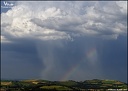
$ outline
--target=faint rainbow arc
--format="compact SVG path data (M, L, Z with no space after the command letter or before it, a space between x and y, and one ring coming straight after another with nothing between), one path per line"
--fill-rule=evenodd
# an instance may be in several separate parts
M62 80L60 81L66 80L70 77L76 72L74 71L78 71L77 70L81 64L81 60L80 62L72 66L64 75L65 76L62 76L60 80ZM87 57L91 58L95 56L96 50L96 48L94 47L90 48L86 53L86 57Z

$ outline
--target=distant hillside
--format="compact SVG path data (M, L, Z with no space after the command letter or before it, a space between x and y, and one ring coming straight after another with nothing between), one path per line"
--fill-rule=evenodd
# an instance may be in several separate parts
M119 90L117 91L127 91L127 89L128 85L126 83L118 81L112 80L106 80L92 79L94 80L90 80L80 81L81 82L71 80L65 81L56 81L40 80L22 80L18 81L10 80L2 80L1 83L1 91L92 91L96 90L101 91L109 91L109 90L113 91L117 89Z

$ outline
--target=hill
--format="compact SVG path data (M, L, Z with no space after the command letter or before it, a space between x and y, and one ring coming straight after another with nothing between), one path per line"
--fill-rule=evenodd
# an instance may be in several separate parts
M118 91L127 91L128 84L126 84L126 83L114 80L103 80L95 79L91 80L79 81L81 82L71 80L65 81L53 81L43 80L39 80L33 79L35 80L14 80L16 81L12 80L2 80L1 83L1 91L95 91L93 90L100 91L109 91L109 90L113 91L118 89Z

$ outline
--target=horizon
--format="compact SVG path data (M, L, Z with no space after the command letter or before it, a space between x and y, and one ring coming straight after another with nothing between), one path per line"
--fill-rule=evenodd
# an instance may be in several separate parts
M100 80L113 81L117 81L122 82L128 84L128 82L124 82L119 80L107 79L92 79L80 80L81 81L75 80L70 80L72 79L64 80L54 80L42 79L3 79L5 78L1 79L2 82L2 80L5 81L3 80L10 81L19 81L30 80L34 80L41 81L39 80L44 81L59 81L59 82L63 81L61 82L65 81L69 81L82 82L90 80Z

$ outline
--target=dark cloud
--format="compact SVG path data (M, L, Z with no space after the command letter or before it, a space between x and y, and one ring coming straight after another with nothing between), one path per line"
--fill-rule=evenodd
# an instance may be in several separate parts
M127 62L126 57L127 57L126 52L126 37L119 37L119 39L115 40L105 40L97 38L87 37L78 37L80 38L75 38L74 41L67 41L63 40L47 41L31 40L27 41L23 39L19 39L20 41L21 42L15 41L14 43L10 44L2 44L2 77L9 78L18 78L16 79L25 78L39 78L53 80L61 80L66 79L81 80L97 78L102 79L113 79L117 80L126 81L126 60ZM98 57L96 61L88 59L88 55L92 55L92 57L96 55L94 54L89 54L94 47L97 51L97 53ZM71 73L67 78L63 78L63 77L73 66L75 70L75 72ZM79 65L76 69L75 68L76 65ZM77 77L78 75L79 73L79 77Z
M106 78L115 79L119 79L125 81L127 80L127 41L126 37L121 37L120 35L119 39L115 40L104 41L102 42L103 44L102 48L99 48L100 52L99 52L101 60L103 61L101 61L102 65L102 69L104 70L104 72ZM120 76L122 75L125 77Z
M2 43L1 46L1 74L2 74L1 76L2 78L13 79L25 79L29 77L30 78L40 78L40 72L44 67L42 63L38 57L35 45L34 40L29 41L22 39L18 39L20 40L16 39L19 41L15 41L12 43Z

